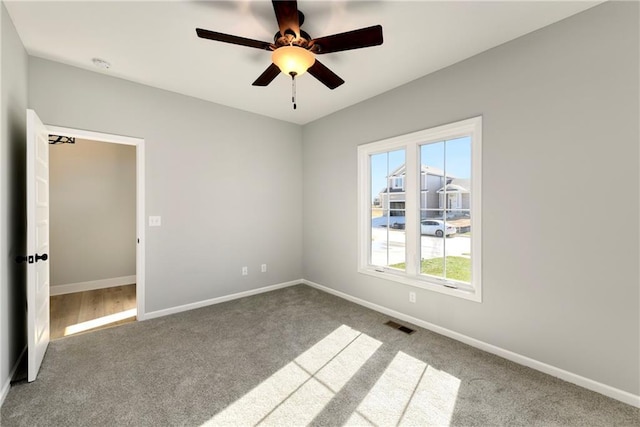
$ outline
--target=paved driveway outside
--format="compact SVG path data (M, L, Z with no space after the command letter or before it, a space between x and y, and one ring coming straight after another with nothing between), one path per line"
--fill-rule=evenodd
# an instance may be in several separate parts
M405 245L406 239L404 230L400 230L388 229L384 227L372 227L372 263L375 265L390 265L405 262ZM440 238L433 236L421 236L421 258L425 259L440 258L444 256L446 250L446 256L460 256L469 257L471 250L471 239L466 236L455 235L454 237L444 238ZM387 264L387 253L389 258Z

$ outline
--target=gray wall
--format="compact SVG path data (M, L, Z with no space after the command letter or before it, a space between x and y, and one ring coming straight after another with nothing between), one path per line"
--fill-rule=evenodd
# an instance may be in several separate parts
M25 174L26 151L25 146L27 96L27 79L28 57L5 8L4 4L0 3L1 35L0 61L1 71L0 96L0 265L0 389L8 382L10 372L26 343L25 304L26 300L25 287L25 265L14 263L15 255L24 255L26 250L25 233L25 193L26 189Z
M50 145L50 250L53 255L50 260L51 286L136 275L136 150L134 146L77 139L75 144Z
M607 3L303 127L304 185L304 275L306 279L637 395L640 391L638 233L639 204L638 3ZM356 151L357 145L483 114L483 303L477 303L357 274ZM594 171L606 172L608 180L594 180ZM594 207L604 193L610 206ZM417 292L417 304L408 303L409 290Z
M301 128L295 125L50 61L31 57L29 61L29 106L37 112L45 124L144 138L146 149L146 215L162 215L162 226L146 228L146 311L151 312L301 278L301 197ZM249 266L249 276L241 276L241 266ZM268 264L268 273L259 273L262 262Z

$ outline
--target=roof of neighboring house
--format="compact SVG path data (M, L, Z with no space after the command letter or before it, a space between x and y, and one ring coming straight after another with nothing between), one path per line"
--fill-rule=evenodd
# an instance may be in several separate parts
M422 164L421 167L421 172L424 173L437 176L445 176L444 170L431 166L426 165ZM389 174L389 177L393 177L405 175L406 169L405 164L403 164L397 168ZM451 175L447 176L451 178L456 178Z
M422 164L421 167L421 172L429 175L442 177L445 176L444 170L431 166ZM388 175L389 178L393 177L397 177L404 176L406 172L406 167L404 163ZM395 192L401 192L405 190L401 189L391 188L387 189L385 186L379 193L388 192L390 193ZM458 179L451 175L447 175L447 178L452 182ZM467 182L465 189L469 187L469 180L462 180ZM469 192L467 189L462 192ZM455 191L460 191L458 190L452 190Z
M448 184L437 191L439 193L445 192L445 186L447 192L451 192L470 193L470 179L461 179L455 178L450 180Z

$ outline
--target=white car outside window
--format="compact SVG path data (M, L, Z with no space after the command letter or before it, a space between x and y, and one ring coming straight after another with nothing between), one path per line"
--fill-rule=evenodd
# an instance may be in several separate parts
M448 223L446 225L446 232L445 229L445 222L442 220L432 220L421 220L421 235L434 235L438 237L442 237L446 234L448 236L456 234L456 228Z

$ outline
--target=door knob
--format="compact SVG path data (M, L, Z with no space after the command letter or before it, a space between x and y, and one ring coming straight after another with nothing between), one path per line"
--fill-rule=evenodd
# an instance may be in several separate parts
M46 254L38 255L36 252L35 258L33 255L23 256L16 256L15 261L18 263L26 262L30 264L37 262L40 260L45 261L48 259L48 254Z

